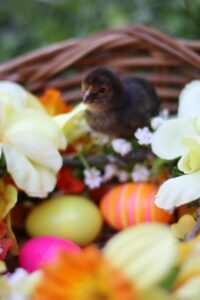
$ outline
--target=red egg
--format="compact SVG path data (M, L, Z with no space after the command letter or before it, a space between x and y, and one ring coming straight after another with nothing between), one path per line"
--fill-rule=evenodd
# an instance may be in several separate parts
M152 183L126 183L115 187L105 194L102 199L100 207L104 218L113 228L118 229L122 229L130 226L136 224L141 223L156 222L169 223L172 217L172 214L157 207L154 203L154 199L156 194L158 190L158 186Z

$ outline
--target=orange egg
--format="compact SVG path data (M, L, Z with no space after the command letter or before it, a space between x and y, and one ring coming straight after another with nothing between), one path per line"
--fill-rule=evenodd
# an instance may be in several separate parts
M104 218L113 228L118 229L122 229L130 226L134 224L142 223L155 222L169 223L172 218L172 214L157 207L154 203L154 199L158 189L158 186L152 183L125 183L127 184L122 184L115 187L106 193L103 197L101 201L100 207Z

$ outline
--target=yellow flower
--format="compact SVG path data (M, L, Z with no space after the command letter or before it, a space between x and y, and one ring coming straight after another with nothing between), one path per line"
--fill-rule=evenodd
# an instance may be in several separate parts
M7 170L19 188L24 191L30 196L41 197L47 196L48 192L52 191L56 183L56 175L62 165L62 158L58 150L66 149L66 139L62 131L54 120L54 119L47 115L43 108L37 99L19 86L13 83L0 83L0 99L1 103L0 118L0 154L4 154Z
M36 288L33 296L33 300L96 300L134 300L138 299L137 295L133 286L123 275L123 274L113 267L109 261L101 255L100 251L92 246L79 253L74 253L66 251L61 252L56 261L43 267L43 276L40 282Z
M13 110L15 110L19 111L22 109L26 108L30 108L35 110L44 111L44 109L42 105L38 99L19 85L13 82L5 81L0 81L0 98L1 104L3 103L9 105L13 112Z
M73 110L68 113L59 115L54 117L55 121L64 133L66 137L69 142L72 142L77 139L89 132L89 127L86 120L85 113L86 106L82 103L78 105L73 109Z
M158 129L153 136L152 141L152 149L155 154L164 159L171 159L180 158L178 165L179 170L186 174L166 181L159 190L155 201L158 206L165 209L172 209L177 206L190 202L199 198L200 196L200 158L199 160L200 154L200 81L196 80L187 85L180 95L180 101L178 114L177 118L164 122Z

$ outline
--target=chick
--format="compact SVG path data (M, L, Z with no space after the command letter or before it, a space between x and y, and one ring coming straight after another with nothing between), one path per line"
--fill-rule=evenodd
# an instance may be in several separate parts
M110 135L121 137L125 137L132 136L137 128L148 125L151 118L159 113L160 102L152 85L147 81L141 78L132 76L120 78L111 71L102 67L98 67L89 72L83 80L82 85L83 102L87 105L86 114L87 120L89 124L94 130Z

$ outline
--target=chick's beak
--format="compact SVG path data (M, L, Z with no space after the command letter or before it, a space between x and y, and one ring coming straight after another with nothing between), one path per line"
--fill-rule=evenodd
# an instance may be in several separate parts
M93 96L91 92L87 91L83 94L83 103L85 103L85 104L89 102L92 102L93 98Z

